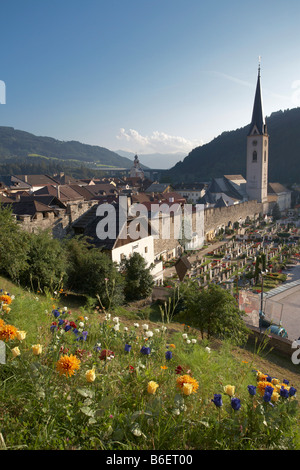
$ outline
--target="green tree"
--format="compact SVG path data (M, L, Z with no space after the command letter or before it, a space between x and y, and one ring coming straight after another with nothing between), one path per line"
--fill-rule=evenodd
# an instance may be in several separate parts
M272 210L272 216L274 220L279 220L281 218L281 214L280 209L278 203L275 203Z
M208 338L214 337L227 338L232 340L239 344L245 340L247 335L247 329L242 317L242 313L239 309L233 296L218 285L211 284L206 288L199 288L196 282L192 282L183 286L181 295L183 295L185 309L180 315L180 321L183 320L190 325L199 329L203 339L205 332Z
M49 231L39 231L38 233L30 234L28 248L28 254L27 265L21 275L22 283L35 289L43 290L47 288L53 291L60 288L66 277L66 258L62 243L57 239L53 239Z
M75 237L65 242L65 247L67 259L67 285L69 289L77 293L100 299L102 305L107 309L121 304L124 300L124 295L123 290L124 286L123 277L118 270L116 265L112 261L108 255L92 245L83 237Z
M8 276L11 280L15 282L19 281L21 274L27 266L28 252L29 234L22 230L16 221L12 214L12 210L10 206L6 206L0 205L0 271L3 275Z
M125 297L127 301L139 300L147 297L151 294L153 287L154 283L153 278L151 274L151 266L147 267L146 260L139 253L135 253L129 258L124 260L121 264L121 271L124 275L125 279L125 285L124 289Z

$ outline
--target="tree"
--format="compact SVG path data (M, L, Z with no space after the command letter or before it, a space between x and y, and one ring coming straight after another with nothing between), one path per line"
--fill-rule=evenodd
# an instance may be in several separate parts
M151 294L154 283L153 278L151 274L151 267L147 267L147 264L144 258L138 253L134 253L130 258L124 260L121 264L120 270L125 276L125 285L124 289L125 297L127 301L139 300L147 297Z
M278 203L275 203L272 210L272 216L274 220L279 220L281 218L281 214L280 209Z
M27 266L28 252L29 234L22 230L12 215L12 210L10 206L0 205L0 272L8 277L15 282L19 281L21 274Z
M65 246L67 261L67 285L69 289L77 293L100 299L102 305L107 309L122 304L124 297L123 291L124 287L123 277L119 272L117 268L108 255L92 245L83 237L75 237L66 241Z
M187 323L199 329L203 338L205 332L208 338L212 337L229 338L237 343L241 343L246 339L247 329L242 317L242 313L239 309L233 296L219 286L211 283L207 288L199 288L196 282L186 284L182 289L182 293L185 305L185 309L180 315L180 321L183 320Z
M49 231L38 231L40 232L30 234L28 241L27 266L23 271L21 277L22 283L35 289L43 290L47 288L53 291L60 288L66 277L66 259L62 243L57 239L53 239Z

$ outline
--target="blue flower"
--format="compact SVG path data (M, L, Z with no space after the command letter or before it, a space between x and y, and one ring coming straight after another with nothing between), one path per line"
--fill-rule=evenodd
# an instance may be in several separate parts
M252 385L248 385L248 388L249 394L253 396L256 395L256 386Z
M59 326L60 325L64 324L64 320L60 318L58 322Z
M284 378L283 383L285 383L287 386L289 384L289 380L285 379Z
M150 347L143 346L140 351L142 354L146 355L150 355L151 351Z
M167 360L170 360L172 357L172 352L170 351L166 351L165 356Z
M67 325L66 324L65 329L66 332L70 330L71 329L71 325Z
M297 390L292 385L289 390L289 394L290 396L294 396Z
M271 396L272 394L274 389L272 388L274 387L268 386L265 387L265 392L270 394Z
M289 391L283 387L281 387L280 392L280 396L284 398L288 398L289 396Z
M60 314L61 313L57 310L53 310L52 312L55 317L57 318Z
M240 399L236 398L232 398L231 401L231 405L234 410L237 411L240 409L241 405Z
M131 348L131 345L125 344L125 350L126 352L130 352Z
M222 398L221 394L214 394L214 399L210 400L218 407L221 407L223 405Z
M272 394L270 392L266 391L265 392L263 398L266 403L267 401L267 403L271 401Z

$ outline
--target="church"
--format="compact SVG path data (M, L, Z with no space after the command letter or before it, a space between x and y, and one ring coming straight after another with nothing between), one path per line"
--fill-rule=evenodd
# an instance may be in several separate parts
M220 178L213 178L209 184L205 193L198 203L202 203L207 207L223 207L238 204L247 201L256 201L262 205L264 214L269 213L276 202L282 212L289 209L291 205L291 191L286 188L280 183L268 183L268 176L269 146L269 137L264 115L263 108L261 81L261 72L259 66L252 116L246 143L246 175L245 179L242 175L225 175Z

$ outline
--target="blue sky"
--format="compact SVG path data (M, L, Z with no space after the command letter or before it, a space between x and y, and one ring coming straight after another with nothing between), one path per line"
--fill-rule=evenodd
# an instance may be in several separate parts
M258 56L261 56L263 99L265 116L275 111L300 106L300 46L299 31L300 1L243 1L162 0L1 0L1 26L0 33L1 49L0 78L6 85L6 103L0 105L0 125L10 126L39 135L49 136L62 140L74 140L115 150L122 149L138 153L171 152L180 151L187 154L191 149L214 138L222 132L245 126L250 122L257 76Z

